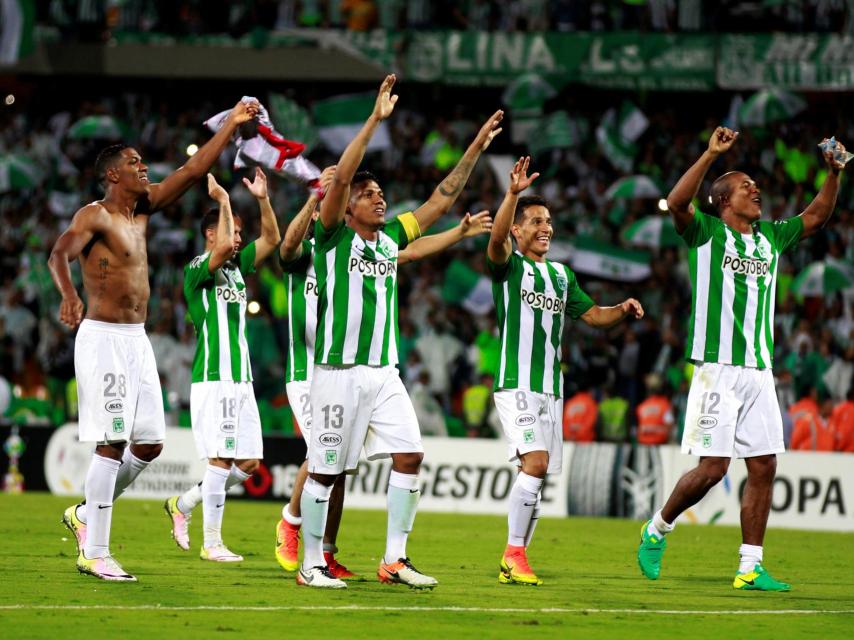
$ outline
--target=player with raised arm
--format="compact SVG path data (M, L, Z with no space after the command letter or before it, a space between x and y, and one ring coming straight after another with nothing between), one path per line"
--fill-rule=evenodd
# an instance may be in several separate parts
M310 390L313 370L317 317L317 284L314 266L314 239L306 239L312 222L316 220L318 199L313 194L288 227L280 249L280 259L288 295L289 342L286 371L286 391L306 444L310 442L311 416ZM304 484L308 476L308 459L305 460L298 471L290 501L282 510L282 517L276 527L276 560L285 571L292 572L299 568L298 552L300 527L302 523L300 503ZM474 215L467 214L458 226L439 234L418 238L398 253L398 265L438 253L465 238L488 232L491 228L491 219L487 210ZM330 575L343 580L352 580L358 577L335 559L338 530L342 513L345 487L345 474L336 479L330 496L327 520L323 540L323 555ZM335 169L331 167L324 170L320 179L323 192L327 189Z
M149 184L146 166L135 149L125 145L113 145L103 150L96 159L95 171L105 190L105 197L78 210L53 247L48 263L55 284L61 293L60 320L72 329L80 325L75 342L75 366L79 398L79 439L97 443L85 483L85 503L67 508L62 520L75 536L78 547L77 570L106 580L135 581L135 577L125 572L110 554L109 537L113 502L160 453L165 433L165 420L160 384L152 349L144 328L150 294L146 242L149 215L173 203L203 176L227 145L237 127L255 117L258 105L237 103L223 127L189 161L158 184ZM79 258L87 300L86 314L71 277L70 262Z
M392 74L383 81L371 115L340 157L331 186L322 203L319 220L315 224L315 266L318 296L315 365L310 394L312 421L308 451L309 477L305 483L300 503L303 522L304 557L296 578L299 585L343 589L347 584L331 575L323 557L323 539L333 483L343 472L356 469L363 444L368 459L393 458L388 491L388 525L386 549L377 573L384 583L403 583L416 588L433 588L438 581L416 570L406 555L406 539L412 528L420 493L417 475L424 454L416 414L397 371L397 263L399 252L452 207L479 157L497 133L503 113L499 110L488 119L451 173L414 213L405 213L387 222L384 195L375 178L367 172L356 173L369 141L380 122L390 116L398 97L391 94L395 79Z
M732 147L739 133L720 126L713 132L706 151L675 185L666 200L677 230L689 248L689 270L692 283L692 306L685 356L696 364L689 393L681 451L699 456L698 466L680 478L664 506L642 528L637 562L648 579L658 579L667 534L673 530L676 518L696 503L725 476L732 457L745 458L747 478L741 502L742 545L739 550L740 563L732 586L738 590L789 591L789 585L775 580L763 567L763 542L771 503L777 454L784 451L783 426L772 373L775 288L780 254L820 229L828 220L835 205L843 163L829 151L824 152L829 172L819 193L800 215L778 222L760 221L762 200L757 184L743 172L731 171L714 180L709 197L719 217L697 212L691 203L713 162Z
M256 167L254 180L243 179L244 184L259 203L261 225L259 237L241 249L242 220L232 214L228 194L209 173L208 178L209 195L218 203L218 209L211 210L202 219L201 232L205 240L205 251L184 267L184 293L197 338L197 344L192 371L191 398L191 420L197 451L208 463L202 482L181 495L168 498L164 506L171 520L173 537L180 549L189 550L188 526L192 510L200 501L203 505L204 539L200 554L200 559L221 562L240 562L243 557L230 551L222 541L221 530L226 494L229 488L246 480L257 468L263 455L262 427L254 393L245 322L247 299L244 276L253 272L275 249L280 239L277 221L268 196L266 175Z
M498 316L501 344L501 355L494 385L494 400L508 445L508 459L518 464L519 472L509 495L508 541L500 563L499 582L505 584L542 585L528 563L527 552L539 515L540 494L547 473L559 473L562 466L563 377L561 371L561 343L565 313L593 327L610 328L627 317L642 318L644 312L639 302L631 297L618 305L607 307L597 306L578 285L574 272L566 266L546 259L553 233L552 220L547 202L539 196L518 197L540 174L527 175L530 157L523 157L516 162L510 174L510 184L496 216L487 250L487 265L493 281L493 295ZM511 236L516 240L517 250L513 251Z

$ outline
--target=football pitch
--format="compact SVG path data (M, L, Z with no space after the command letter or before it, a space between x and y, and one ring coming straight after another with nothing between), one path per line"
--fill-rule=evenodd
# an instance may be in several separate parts
M499 585L496 566L506 538L504 517L420 513L407 549L415 565L441 582L432 593L379 584L374 577L385 539L385 513L378 511L345 510L339 543L341 561L368 579L336 593L296 586L293 575L282 572L273 558L274 528L281 511L278 503L228 502L223 535L230 548L247 558L238 565L217 565L198 560L202 516L199 508L191 525L192 552L182 552L173 544L161 502L124 499L116 503L112 532L112 551L124 567L140 579L136 584L107 583L76 573L74 540L60 522L62 512L73 500L36 492L18 496L0 495L0 534L6 545L0 560L0 635L4 638L156 638L160 640L207 638L365 638L381 636L405 638L620 637L763 638L850 637L854 624L854 534L770 530L765 543L767 565L774 576L793 585L791 593L737 592L731 586L740 538L737 528L683 525L670 536L661 579L652 583L641 576L635 558L639 523L623 520L579 518L541 520L528 556L545 584L539 588Z

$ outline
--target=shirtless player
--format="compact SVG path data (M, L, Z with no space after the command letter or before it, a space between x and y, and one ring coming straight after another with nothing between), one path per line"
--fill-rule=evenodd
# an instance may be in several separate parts
M97 442L85 483L85 503L67 508L62 521L75 535L78 546L77 570L110 581L136 581L135 577L125 572L109 553L109 536L113 502L160 453L166 429L160 384L152 349L144 330L150 293L146 244L149 215L172 204L204 175L228 144L236 128L256 116L258 105L239 102L232 110L225 124L187 163L158 184L149 184L146 167L137 151L127 145L112 145L101 152L96 161L95 171L105 190L105 197L78 210L65 232L57 239L48 262L53 279L61 294L60 320L72 329L80 325L75 342L75 370L79 388L79 440ZM71 280L70 262L79 258L88 306L83 320L84 305Z

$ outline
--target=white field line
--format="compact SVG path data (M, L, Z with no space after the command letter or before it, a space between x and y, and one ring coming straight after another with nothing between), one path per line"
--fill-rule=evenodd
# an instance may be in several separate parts
M700 615L723 616L758 615L825 615L854 614L854 609L841 610L805 609L755 610L748 609L730 610L690 610L617 608L613 609L591 608L500 608L488 607L416 606L411 607L395 606L334 605L256 606L225 606L113 605L44 605L15 604L11 605L0 605L0 611L27 610L38 611L85 611L89 610L106 611L246 611L253 612L338 611L357 612L361 611L406 612L460 612L464 613L529 614L557 613L564 614L612 614L693 616Z

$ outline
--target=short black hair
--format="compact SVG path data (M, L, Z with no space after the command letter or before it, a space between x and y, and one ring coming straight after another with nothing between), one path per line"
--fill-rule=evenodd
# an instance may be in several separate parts
M203 237L206 237L206 233L209 228L217 226L219 221L219 208L212 208L205 213L200 222L200 230ZM235 221L240 221L240 217L233 213L233 217Z
M732 179L736 174L743 173L739 171L730 171L717 178L713 183L710 189L710 201L716 212L720 215L722 206L722 202L724 198L728 199L731 194L733 189L732 183Z
M111 168L120 157L122 153L125 149L130 148L130 145L123 143L117 143L109 146L100 151L95 162L95 170L98 181L103 185L106 178L106 171Z
M529 195L518 199L513 221L514 224L519 224L521 223L526 209L532 206L541 206L550 209L547 201L544 197L537 195Z
M353 178L351 182L351 187L365 182L372 181L379 183L379 181L375 175L372 172L365 170L356 173Z

